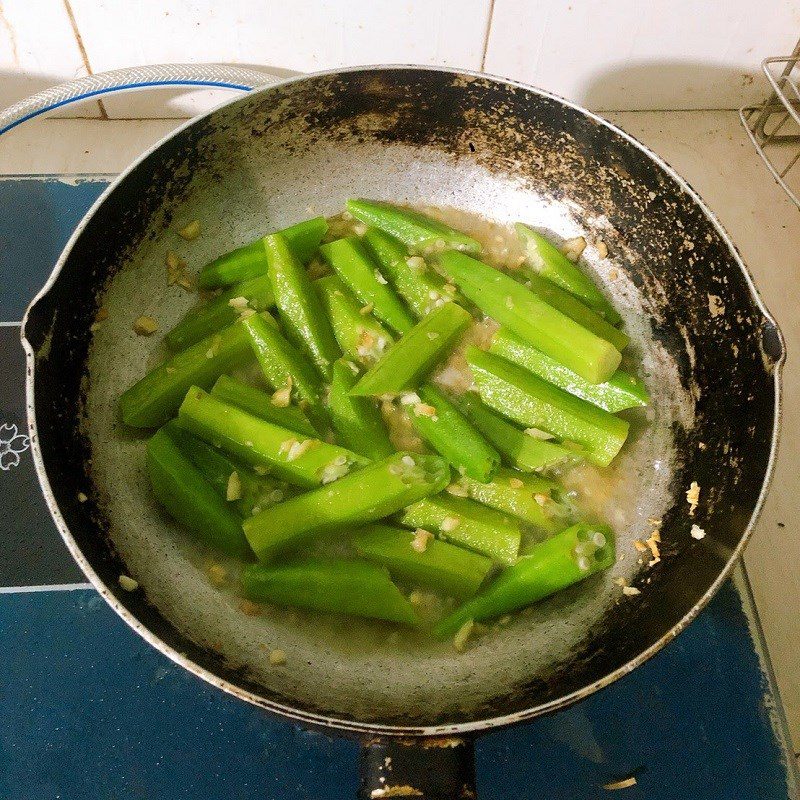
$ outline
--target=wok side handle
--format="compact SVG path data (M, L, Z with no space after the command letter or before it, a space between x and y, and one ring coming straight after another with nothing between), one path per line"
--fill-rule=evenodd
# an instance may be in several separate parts
M358 800L375 800L386 797L426 800L472 800L476 798L474 744L472 739L455 737L436 738L375 738L364 743L360 755L360 780Z

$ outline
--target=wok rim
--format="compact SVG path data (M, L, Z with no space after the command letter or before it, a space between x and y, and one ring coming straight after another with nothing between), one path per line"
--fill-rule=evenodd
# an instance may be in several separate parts
M204 114L186 121L148 148L114 179L86 212L70 237L46 282L27 307L20 328L21 343L26 357L26 408L31 451L37 476L51 516L69 552L91 584L123 621L149 644L179 666L213 686L237 698L280 716L311 727L365 736L416 737L437 737L470 734L502 728L560 710L584 699L628 674L655 655L695 620L728 578L752 535L759 518L774 475L782 418L782 369L786 359L786 347L782 332L764 303L750 272L726 229L697 192L670 164L633 136L599 115L556 94L522 82L474 70L411 64L377 64L304 73L255 89L243 96L227 99ZM421 70L486 80L526 91L557 102L576 111L632 144L669 176L691 199L718 233L745 278L756 306L766 322L776 332L781 350L779 358L772 360L774 387L774 418L769 457L760 492L743 534L717 577L690 610L652 645L624 664L588 685L543 704L512 713L469 721L420 726L365 722L340 716L312 712L270 699L235 684L193 661L157 636L126 607L99 577L71 534L50 486L38 438L35 404L36 353L26 337L26 327L33 308L51 289L88 223L110 194L117 189L141 163L164 144L193 125L209 117L221 108L309 79L328 76L391 70Z

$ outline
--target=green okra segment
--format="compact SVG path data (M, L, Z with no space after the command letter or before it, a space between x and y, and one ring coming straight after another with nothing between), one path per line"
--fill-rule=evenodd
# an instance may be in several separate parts
M236 406L251 414L281 427L306 436L315 437L317 433L303 412L296 406L278 406L273 403L273 399L269 394L226 375L222 375L216 382L210 392L212 396L225 403Z
M617 370L605 383L591 384L564 366L527 343L505 328L500 328L494 335L489 351L494 353L524 368L550 383L611 413L615 413L629 408L647 405L650 399L643 382L634 376L622 370Z
M427 497L407 507L396 519L403 526L437 532L445 540L483 554L497 561L509 564L514 562L517 557L521 541L521 530L518 522L504 514L468 499L442 494L435 496Z
M481 397L488 405L515 421L526 426L546 431L560 438L572 441L580 445L589 459L602 466L607 466L619 452L627 437L629 426L627 422L549 383L504 359L470 346L465 354Z
M319 248L322 255L362 304L364 308L371 308L371 313L383 323L399 334L407 333L414 325L414 319L382 274L365 246L358 237L352 236L324 244Z
M268 262L268 272L281 318L290 337L305 349L318 371L325 379L329 378L333 363L341 354L329 322L303 264L292 252L285 238L280 234L272 234L263 239Z
M267 382L274 390L279 390L273 398L275 402L288 402L293 399L306 407L315 425L323 429L327 424L322 400L323 386L315 370L305 356L301 353L272 326L258 316L252 316L239 323L245 332Z
M328 401L328 408L330 419L340 441L351 450L372 460L379 460L388 456L395 452L381 414L374 400L370 397L351 396L349 392L358 380L358 368L351 362L340 360L334 363L332 380Z
M413 531L381 524L372 524L362 529L352 540L356 552L363 558L387 568L392 576L413 586L424 586L451 597L464 598L474 595L493 567L492 559L436 539L426 541L422 547Z
M439 639L454 635L468 620L485 621L510 613L536 602L611 566L615 561L614 536L608 527L581 523L571 527L537 545L526 556L521 556L514 565L506 569L477 595L463 605L436 626L434 633Z
M258 239L252 243L223 255L211 262L202 269L198 278L198 286L202 289L212 289L229 286L235 283L266 274L268 265L263 239ZM319 246L329 226L323 217L318 217L295 224L280 232L298 259L304 263L309 260Z
M258 559L266 562L282 552L294 549L315 537L336 532L354 525L361 525L381 519L426 496L441 491L449 480L449 468L444 460L435 456L426 456L401 452L365 467L332 483L299 496L264 511L244 522L245 533Z
M354 217L367 225L378 229L398 239L415 252L423 253L446 248L452 248L471 253L479 253L482 247L476 240L440 222L419 213L380 202L375 202L362 199L351 199L346 203L347 211Z
M182 350L200 340L236 322L242 312L248 313L265 311L274 304L274 297L268 276L262 275L236 284L204 305L191 309L177 325L165 335L165 342L172 351Z
M527 265L541 276L554 283L573 295L579 298L593 309L604 316L611 324L620 323L621 317L591 280L557 248L543 236L522 223L517 223L514 228L525 250Z
M220 332L208 337L178 353L154 369L122 394L120 401L120 408L123 421L127 425L144 428L160 426L174 416L189 388L194 385L208 389L221 374L251 361L253 357L247 334L240 325L235 324Z
M535 346L591 383L599 383L607 380L620 364L621 354L611 343L591 332L542 300L535 294L507 275L463 254L451 251L443 253L439 258L440 265L465 296L486 314L511 330L527 342Z
M553 497L553 493L557 485L554 481L535 475L525 474L506 469L500 469L491 481L482 483L466 476L462 477L457 483L447 489L452 493L464 494L471 499L551 533L555 531L563 511Z
M237 407L224 403L196 387L191 387L179 411L180 423L194 434L249 466L268 469L270 473L300 487L311 488L335 479L354 468L369 463L366 459L344 448L282 428L250 414Z
M394 340L392 335L370 314L362 313L361 307L354 296L337 275L329 275L313 282L331 324L336 339L345 356L367 366L375 363Z
M376 619L416 626L420 623L412 606L393 583L386 569L366 561L346 560L324 560L313 559L285 565L270 567L254 564L244 568L241 578L243 594L251 601L298 608L321 612L335 613Z
M233 460L181 426L177 421L172 420L162 429L167 431L181 450L214 488L220 496L232 505L241 517L251 516L254 511L283 500L288 494L288 487L271 478L258 475L247 467Z
M562 445L530 436L518 428L502 416L484 404L476 394L469 392L458 398L459 408L471 422L502 455L505 461L511 466L523 472L532 472L567 463L581 460L580 455Z
M409 412L413 425L422 438L460 473L485 483L490 480L500 464L500 454L460 412L450 400L436 387L431 384L425 384L416 390L421 402L409 403Z
M435 367L438 363L448 356L471 321L471 315L455 303L446 303L429 314L387 351L377 363L373 365L354 387L352 393L358 395L380 395L388 393L396 393L418 386Z
M421 256L410 256L409 251L400 241L378 229L370 228L363 238L380 265L381 272L386 276L397 292L405 301L418 320L436 307L455 298L455 288L430 268Z
M544 301L585 328L614 345L618 350L623 351L630 341L628 336L571 294L550 281L536 274L530 269L526 269L523 284Z
M146 455L148 475L155 498L175 520L190 530L205 543L228 554L244 558L252 558L252 553L242 530L240 517L234 510L217 492L214 487L181 449L169 430L162 428L148 441Z

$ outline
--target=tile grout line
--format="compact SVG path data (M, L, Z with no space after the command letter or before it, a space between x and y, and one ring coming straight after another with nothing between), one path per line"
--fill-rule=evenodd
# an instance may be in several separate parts
M70 0L62 0L66 12L84 65L89 75L93 75L94 73L89 60L88 53L86 49L71 5ZM97 104L99 109L101 119L106 120L110 119L108 115L102 100L97 100Z
M7 594L15 594L38 593L53 591L69 591L90 589L94 588L92 584L88 582L80 583L58 584L46 585L17 586L8 586L0 587L0 595Z
M487 18L480 67L480 71L484 72L492 25L495 4L495 0L489 0L489 8Z

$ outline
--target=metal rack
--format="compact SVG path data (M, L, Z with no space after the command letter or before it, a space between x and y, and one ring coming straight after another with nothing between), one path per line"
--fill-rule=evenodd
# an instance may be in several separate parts
M762 68L773 89L772 93L760 107L745 107L740 110L741 121L756 149L777 181L796 205L800 208L800 168L794 169L800 159L800 68L800 40L790 56L766 58L762 63Z

